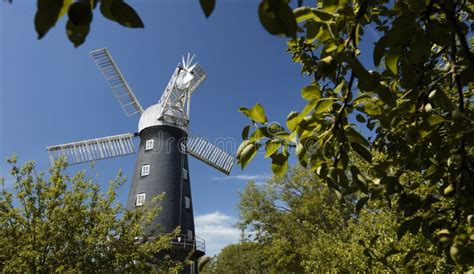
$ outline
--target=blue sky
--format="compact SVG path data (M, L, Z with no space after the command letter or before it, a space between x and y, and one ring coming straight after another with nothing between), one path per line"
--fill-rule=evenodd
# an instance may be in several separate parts
M249 107L261 102L271 120L283 122L290 110L300 110L304 104L299 90L311 80L300 76L300 66L291 62L291 56L285 52L287 40L267 34L258 21L256 0L217 1L216 9L209 19L205 18L197 1L151 1L130 1L145 23L145 29L136 30L128 29L105 19L96 11L91 31L85 44L75 49L67 39L64 28L66 20L62 20L41 40L37 40L33 22L37 1L16 0L13 5L0 3L0 155L2 159L16 152L20 161L35 160L39 170L47 170L49 163L45 146L117 134L137 131L138 116L126 117L88 54L93 49L108 47L140 102L145 108L157 102L181 56L189 51L196 54L197 60L208 74L208 78L193 95L191 107L191 131L212 140L221 137L235 138L237 147L241 139L241 130L248 120L236 110L242 106ZM198 236L204 237L208 243L208 254L213 255L224 245L238 240L239 232L231 226L238 220L238 191L243 189L248 179L262 181L271 175L270 164L261 154L243 171L236 165L229 178L195 159L190 158L190 172ZM122 168L125 175L131 176L136 161L133 155L97 162L90 175L100 174L99 181L104 187L116 174L118 169ZM125 202L130 181L120 191L119 201ZM86 164L70 167L69 172L90 168ZM3 161L0 165L0 174L7 175L8 167Z

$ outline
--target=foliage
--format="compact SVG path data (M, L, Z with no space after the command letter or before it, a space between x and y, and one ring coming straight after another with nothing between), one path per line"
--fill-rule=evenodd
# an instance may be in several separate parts
M296 155L300 164L309 169L342 199L353 194L362 195L358 208L380 201L393 205L406 219L397 228L398 239L403 240L407 232L421 235L441 248L438 254L448 261L467 268L474 265L474 150L473 145L474 135L472 102L474 89L473 17L474 0L322 0L305 7L302 0L296 0L297 8L292 9L290 0L261 0L258 11L261 24L269 33L289 38L288 49L294 62L302 65L302 73L311 77L311 83L302 88L301 95L308 102L302 111L288 113L286 128L269 122L260 103L251 108L241 108L242 112L252 120L252 126L243 128L243 141L238 151L238 160L243 168L249 163L259 149L266 149L265 158L271 158L274 174L282 176L287 170L290 153ZM60 16L68 12L67 35L76 46L82 44L88 32L93 10L100 1L38 0L38 12L35 19L36 28L40 39L54 25ZM143 27L143 23L133 9L121 0L101 0L100 5L102 14L107 18L129 27ZM369 172L365 173L349 161L349 153L355 153L367 162ZM215 0L199 0L206 17L211 14L215 6ZM360 46L369 31L379 37L372 47L368 45ZM373 56L373 68L361 59L364 54ZM414 173L419 174L421 182L413 182L409 177ZM370 139L360 133L359 128L370 130ZM409 262L413 254L407 254L405 258Z
M461 265L466 269L474 264L474 130L472 101L474 93L473 13L474 1L447 1L329 0L319 1L313 6L297 7L291 14L282 11L282 6L288 5L286 0L262 0L262 4L273 14L260 20L269 32L289 36L288 49L294 62L302 65L302 73L310 77L311 83L302 89L301 95L308 102L302 111L288 113L286 128L269 122L261 105L240 109L253 123L243 129L243 140L237 154L239 164L244 168L256 154L257 149L265 149L265 157L271 158L273 173L280 176L287 172L289 154L294 154L301 165L310 170L343 200L354 193L361 196L360 209L368 202L383 201L397 209L406 219L397 227L398 239L403 240L407 232L421 235L441 248L436 252L451 264ZM366 162L368 172L362 172L359 167L350 161L349 153L354 153ZM367 43L361 48L361 41L367 37L366 31L380 37L371 48ZM369 61L362 63L363 54L373 55L374 70L365 69ZM414 173L420 175L420 180L415 182L409 177ZM361 128L370 133L366 137L359 132ZM292 33L294 21L298 22L296 30ZM404 257L409 261L413 254ZM262 22L271 19L271 24Z
M307 168L295 167L285 176L273 178L260 187L250 182L241 195L239 207L241 215L241 227L251 232L251 237L258 242L252 244L256 247L249 254L260 253L263 259L261 265L267 266L270 272L296 273L319 272L384 272L388 271L401 272L406 269L418 271L438 271L459 270L436 254L437 246L420 235L409 234L398 240L396 228L403 219L397 212L379 201L369 201L367 205L359 211L358 205L363 196L355 194L347 196L344 202L320 179ZM216 263L220 263L221 254ZM228 257L241 257L241 255ZM407 261L407 256L412 258Z
M135 10L129 5L122 0L37 0L37 10L34 21L36 31L38 35L38 39L42 39L48 32L61 18L67 14L66 35L76 48L84 43L89 33L95 10L100 5L100 13L106 18L128 28L144 28L144 24Z
M34 21L36 31L38 35L38 39L42 39L47 34L50 29L54 27L61 18L67 14L66 31L66 35L73 45L77 47L84 43L90 31L95 9L99 6L100 12L102 16L110 20L128 28L144 28L144 24L139 15L130 5L121 0L37 0L37 10ZM206 17L210 16L214 9L216 4L216 0L199 0L202 9ZM12 0L7 0L7 2L12 3Z
M218 255L211 259L211 261L205 267L203 273L268 273L270 269L264 266L265 257L261 251L263 247L261 244L255 242L246 241L235 244L232 244L224 247Z
M101 193L98 185L82 171L72 176L64 174L65 162L61 160L57 161L49 171L49 179L45 179L43 173L36 173L34 162L28 162L21 167L17 165L16 157L8 159L11 166L11 174L14 178L14 193L9 192L5 187L3 177L1 180L3 188L0 195L0 272L85 272L89 273L117 271L149 271L178 269L180 265L166 256L158 261L157 254L169 248L173 234L147 239L142 230L142 225L149 224L159 209L157 199L141 209L132 212L124 211L120 203L116 203L116 190L125 182L120 172L110 183L106 194Z

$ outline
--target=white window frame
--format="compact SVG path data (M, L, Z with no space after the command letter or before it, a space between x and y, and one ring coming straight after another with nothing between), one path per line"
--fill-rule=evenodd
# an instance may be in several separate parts
M188 170L185 168L183 168L182 171L182 176L184 180L188 180Z
M185 196L185 207L186 209L190 209L191 205L191 201L189 197Z
M141 170L141 174L142 178L144 176L148 176L150 172L150 165L148 164L144 164L146 165L142 165Z
M150 140L146 140L145 147L145 151L152 150L154 146L154 139L148 139Z
M136 195L135 206L143 206L145 203L146 196L145 193L140 193Z
M193 240L193 231L189 229L188 228L187 235L188 240Z

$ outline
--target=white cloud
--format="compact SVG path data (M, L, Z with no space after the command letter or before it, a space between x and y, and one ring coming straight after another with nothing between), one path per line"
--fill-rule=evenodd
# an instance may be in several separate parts
M212 177L212 180L246 180L244 181L251 180L259 180L264 178L266 176L262 175L237 175L233 176L229 176L217 177Z
M220 252L221 249L227 245L239 242L241 231L233 226L236 224L236 218L222 213L218 211L214 212L195 216L195 230L197 236L203 238L206 242L206 255L211 256L215 255Z
M257 182L258 183L263 183L261 182L269 178L268 176L264 175L235 175L233 176L214 177L210 178L213 180L220 181L247 181L252 180Z

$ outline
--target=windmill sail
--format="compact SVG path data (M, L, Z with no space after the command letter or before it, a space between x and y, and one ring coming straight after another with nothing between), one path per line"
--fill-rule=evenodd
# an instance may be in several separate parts
M164 91L158 103L163 107L158 119L163 119L169 112L178 111L185 114L186 120L181 122L184 124L188 123L187 119L189 119L189 96L207 77L207 76L203 69L196 63L192 64L194 56L188 54L187 58L182 61L175 70Z
M71 143L52 146L46 148L50 158L51 163L59 158L63 156L66 157L67 162L69 165L92 161L121 156L135 153L135 151L132 139L135 135L131 133L117 135L94 139L80 141Z
M203 69L198 65L200 64L196 64L193 69L192 72L194 77L191 81L188 92L191 93L196 89L197 89L202 82L207 78L207 76Z
M112 90L114 94L121 106L127 116L130 116L138 113L142 114L144 110L138 101L136 97L120 71L118 67L112 58L107 48L103 48L90 52L90 54L98 68L101 72L106 81Z
M182 65L185 71L189 72L192 77L188 86L188 91L190 94L207 78L207 74L204 71L199 65L198 63L193 63L194 58L195 56L188 53L186 59L182 56Z
M235 158L211 143L205 139L194 135L188 136L188 137L186 149L189 154L213 167L226 174L229 175L233 165Z

